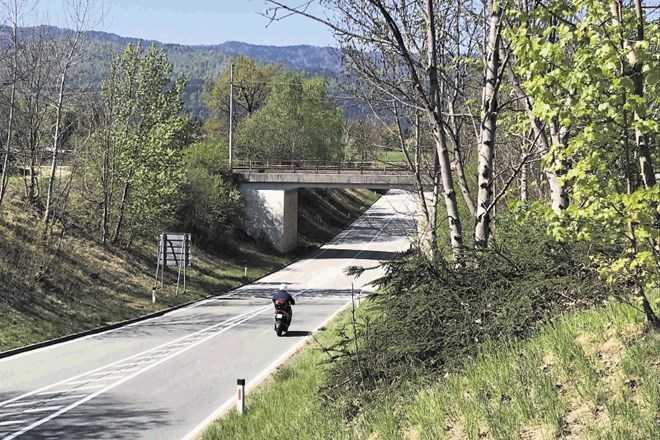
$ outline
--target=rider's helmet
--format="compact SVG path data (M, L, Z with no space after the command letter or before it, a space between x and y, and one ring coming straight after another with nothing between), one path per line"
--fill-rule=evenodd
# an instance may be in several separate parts
M287 290L287 284L284 284L284 283L280 285L279 290L286 292Z

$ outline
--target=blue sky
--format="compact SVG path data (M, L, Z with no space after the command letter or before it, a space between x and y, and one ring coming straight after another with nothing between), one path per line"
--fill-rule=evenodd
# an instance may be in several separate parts
M93 29L114 33L122 36L156 40L164 43L195 44L215 44L231 41L281 46L287 45L308 44L319 46L335 45L332 33L323 26L309 19L302 17L291 16L282 21L269 24L269 20L258 13L266 11L267 6L263 0L104 0L106 12L102 22ZM63 8L64 0L40 0L38 8L38 18L30 17L28 21L37 21L64 27L69 27L63 19Z

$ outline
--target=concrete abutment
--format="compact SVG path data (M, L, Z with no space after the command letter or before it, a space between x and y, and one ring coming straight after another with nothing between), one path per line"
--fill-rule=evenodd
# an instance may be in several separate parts
M245 203L245 212L247 219L246 232L251 236L257 238L266 238L276 250L282 253L288 253L297 247L298 192L297 188L291 189L283 189L261 188L255 185L240 185L240 191Z

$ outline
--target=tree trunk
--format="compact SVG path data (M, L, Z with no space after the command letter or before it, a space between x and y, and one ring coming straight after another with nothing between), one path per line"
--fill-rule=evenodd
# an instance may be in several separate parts
M455 169L460 190L467 207L472 217L476 217L476 207L471 195L469 189L465 175L464 163L465 159L463 155L461 140L459 133L458 135L459 126L453 103L449 100L449 117L452 125L452 129L455 134L454 139L454 157Z
M534 115L532 98L528 96L522 88L518 79L515 74L511 65L507 65L507 72L511 82L521 97L524 97L525 110L531 123L535 138L539 144L539 153L543 156L547 154L550 150L550 145L547 133L540 119ZM553 159L549 168L544 170L545 175L550 189L551 202L553 211L558 214L569 206L569 198L568 194L560 183L557 175L552 169L554 164L555 166L557 162Z
M122 194L122 197L117 218L117 223L115 226L115 230L113 235L112 242L116 244L119 240L123 224L125 212L128 201L128 197L130 186L130 180L132 176L129 176L126 181L124 187Z
M57 168L60 145L60 130L64 97L64 93L67 75L68 66L65 67L60 77L57 103L56 104L55 131L53 135L53 141L52 146L53 150L52 155L51 166L47 188L45 208L42 221L44 232L48 229L52 207L51 207L53 199L55 176Z
M622 47L626 53L629 66L626 70L627 75L630 77L633 83L633 91L634 95L640 98L644 98L644 85L643 64L640 60L634 47L626 37L622 22L622 11L623 6L620 0L613 0L610 4L610 8L613 21L616 26L621 27L621 40ZM646 134L639 128L639 124L636 124L635 133L637 153L639 160L641 178L644 183L646 189L655 185L656 180ZM636 23L636 34L635 38L636 42L640 42L644 41L644 18L642 8L642 0L634 0ZM645 118L645 107L642 105L635 105L634 118L635 122L642 122Z
M427 72L429 79L429 104L427 108L427 115L432 126L441 180L450 235L450 244L454 261L461 263L463 251L463 240L461 223L454 186L447 143L443 117L441 111L440 95L437 64L437 56L433 0L426 0L426 14L425 18L427 29Z
M523 203L527 203L528 199L528 189L529 185L528 182L529 168L529 164L525 163L521 169L520 180L520 199ZM524 151L521 155L522 158L525 159L527 155Z
M497 0L493 0L491 6L490 29L486 56L487 60L482 105L481 144L479 149L478 176L477 211L475 221L475 247L482 249L487 247L490 234L490 208L493 192L493 165L498 105L497 101L498 85L498 74L500 67L499 47L500 43L500 27L502 8Z
M104 200L103 201L102 223L101 228L102 245L106 246L109 232L110 204L111 202L110 189L110 176L109 155L109 151L107 151L108 146L107 146L103 153L102 180L102 187Z
M13 51L11 72L12 72L10 97L9 104L9 112L7 122L7 133L4 158L2 166L2 174L0 180L0 208L2 205L7 188L11 153L11 146L13 133L14 113L16 94L16 89L18 77L17 73L18 67L18 59L17 55L18 47L18 38L17 34L18 20L18 6L15 1L13 5L12 44Z

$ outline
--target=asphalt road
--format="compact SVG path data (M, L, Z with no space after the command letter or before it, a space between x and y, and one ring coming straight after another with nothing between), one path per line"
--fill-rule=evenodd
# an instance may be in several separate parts
M235 404L236 380L247 380L246 400L249 406L249 391L303 344L310 335L351 302L351 288L357 295L368 282L382 274L380 270L369 271L359 278L347 277L342 270L349 265L373 266L409 246L409 238L414 228L414 198L403 191L392 190L373 205L362 217L325 246L291 265L256 282L215 298L202 301L159 317L98 334L0 359L0 438L5 439L190 439L198 435L205 426ZM270 297L280 283L287 283L297 302L289 335L278 338L273 329L273 314Z

